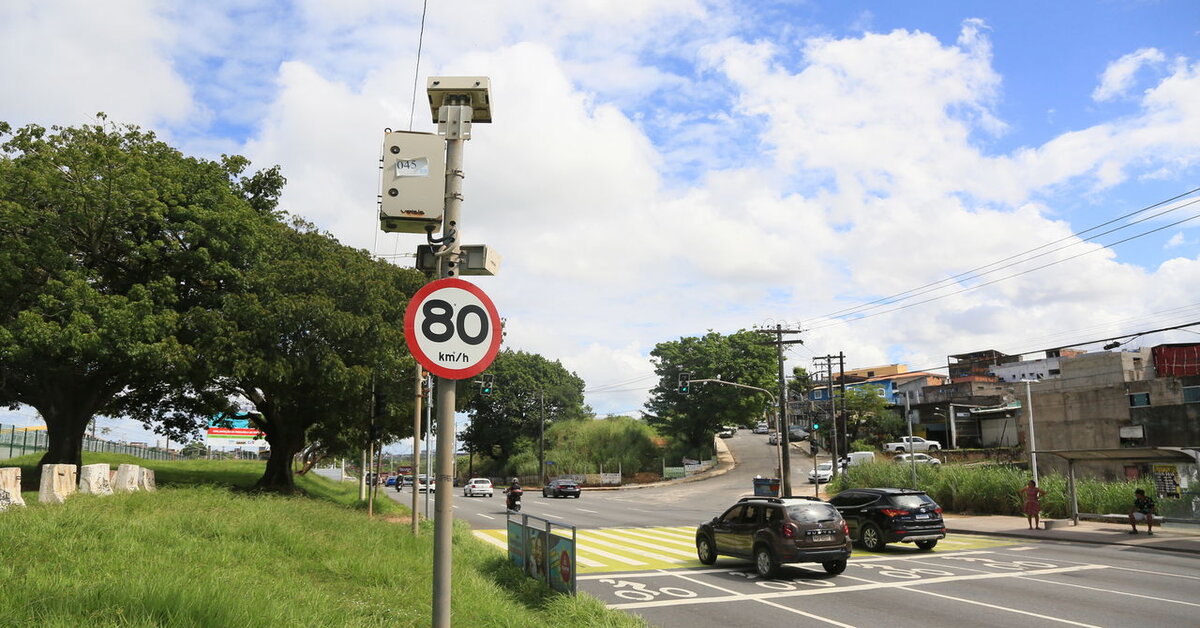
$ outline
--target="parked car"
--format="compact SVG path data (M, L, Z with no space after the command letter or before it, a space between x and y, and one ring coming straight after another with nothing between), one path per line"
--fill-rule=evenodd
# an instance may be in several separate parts
M464 497L480 496L493 497L494 493L494 489L491 480L484 478L471 478L463 486L463 493Z
M779 438L778 433L773 432L768 435L767 444L773 446L778 444Z
M791 442L799 442L808 438L809 436L808 432L796 425L793 425L788 427L788 440Z
M831 481L833 473L833 462L821 462L812 470L808 473L809 483L821 483Z
M901 453L919 451L932 451L940 449L941 445L938 441L928 440L918 437L902 437L900 441L888 443L883 446L884 452L890 452Z
M758 434L767 434L770 430L768 423L764 421L760 421L754 428L753 433Z
M910 460L918 464L937 465L941 465L941 460L922 453L914 453L910 454L902 454L895 456L895 461L907 464L909 464Z
M843 466L846 467L854 466L875 461L875 453L871 451L859 451L848 453L843 460Z
M696 541L698 558L703 564L711 565L722 555L753 560L758 574L765 578L773 577L782 563L821 563L827 573L835 575L844 572L852 548L846 524L839 513L829 504L813 497L744 497L719 516L697 526Z
M580 487L574 480L566 479L556 479L550 481L542 490L543 497L570 497L579 498L581 493Z
M920 550L931 550L946 534L941 507L923 491L897 488L864 488L846 490L831 499L829 503L839 511L849 527L849 535L870 551L881 551L887 543L915 543Z
M734 436L736 432L736 428L727 426L723 426L717 434L720 438L730 438Z

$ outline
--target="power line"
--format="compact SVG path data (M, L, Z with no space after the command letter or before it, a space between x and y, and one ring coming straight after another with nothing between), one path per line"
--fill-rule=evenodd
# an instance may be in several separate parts
M1185 219L1174 222L1091 250L1008 275L1003 277L964 288L942 295L903 305L893 308L861 316L851 319L840 319L810 326L810 331L839 325L898 311L971 291L1063 263L1083 256L1092 254L1171 227L1200 218L1200 213ZM1200 202L1199 198L1192 203Z
M1196 193L1200 188L1195 188L1186 192L1112 219L1100 224L1028 250L954 275L907 290L873 300L863 304L822 315L816 318L843 318L858 312L865 311L901 301L946 287L948 283L963 279L977 278L1101 237L1200 202L1199 199L1180 204L1114 229L1108 230L1051 250L1040 253L1031 257L1026 257L1047 248L1069 241L1117 222L1148 211ZM1141 237L1162 229L1162 228L1143 233L1134 237ZM1102 246L1109 247L1125 242L1129 239ZM1166 226L1165 228L1196 218L1194 217ZM991 268L985 272L979 272Z

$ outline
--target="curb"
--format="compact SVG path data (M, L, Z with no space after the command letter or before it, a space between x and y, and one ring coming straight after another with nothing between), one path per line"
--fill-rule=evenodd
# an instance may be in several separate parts
M721 476L735 469L738 463L722 440L716 439L717 459L717 464L711 469L695 475L675 480L668 480L644 484L634 484L611 487L580 487L585 491L608 491L631 490L668 486L673 486Z
M1025 533L956 528L947 526L947 531L952 533L1009 538L1016 538L1033 541L1050 541L1080 543L1099 545L1120 546L1141 549L1148 549L1196 555L1200 555L1200 549L1170 547L1158 545L1094 540L1086 538L1064 538L1036 537Z

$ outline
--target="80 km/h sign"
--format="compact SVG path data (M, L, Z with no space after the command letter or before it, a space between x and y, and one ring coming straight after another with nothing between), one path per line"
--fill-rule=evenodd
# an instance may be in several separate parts
M407 345L418 362L435 375L454 380L470 378L486 369L496 356L501 340L501 324L499 314L489 297L478 286L457 278L444 278L425 285L413 297L406 310L404 325Z

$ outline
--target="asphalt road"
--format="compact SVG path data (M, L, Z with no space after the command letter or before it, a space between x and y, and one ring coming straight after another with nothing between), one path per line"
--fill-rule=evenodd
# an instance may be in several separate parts
M612 607L640 615L653 625L695 628L768 625L901 626L1195 626L1200 625L1200 557L1134 548L952 535L930 552L921 552L908 545L890 545L878 554L856 549L844 574L829 577L818 565L789 565L773 580L758 579L749 561L721 558L709 568L696 561L694 539L695 525L720 513L742 495L750 494L754 475L772 476L776 465L775 449L766 445L766 437L742 431L726 442L740 463L726 475L700 481L652 488L585 492L580 499L546 499L532 486L524 501L524 512L578 526L577 585ZM459 488L454 497L455 516L469 521L480 539L505 548L505 514L502 494L489 498L463 498ZM812 490L806 479L811 457L793 457L794 492ZM387 492L408 504L410 492Z

